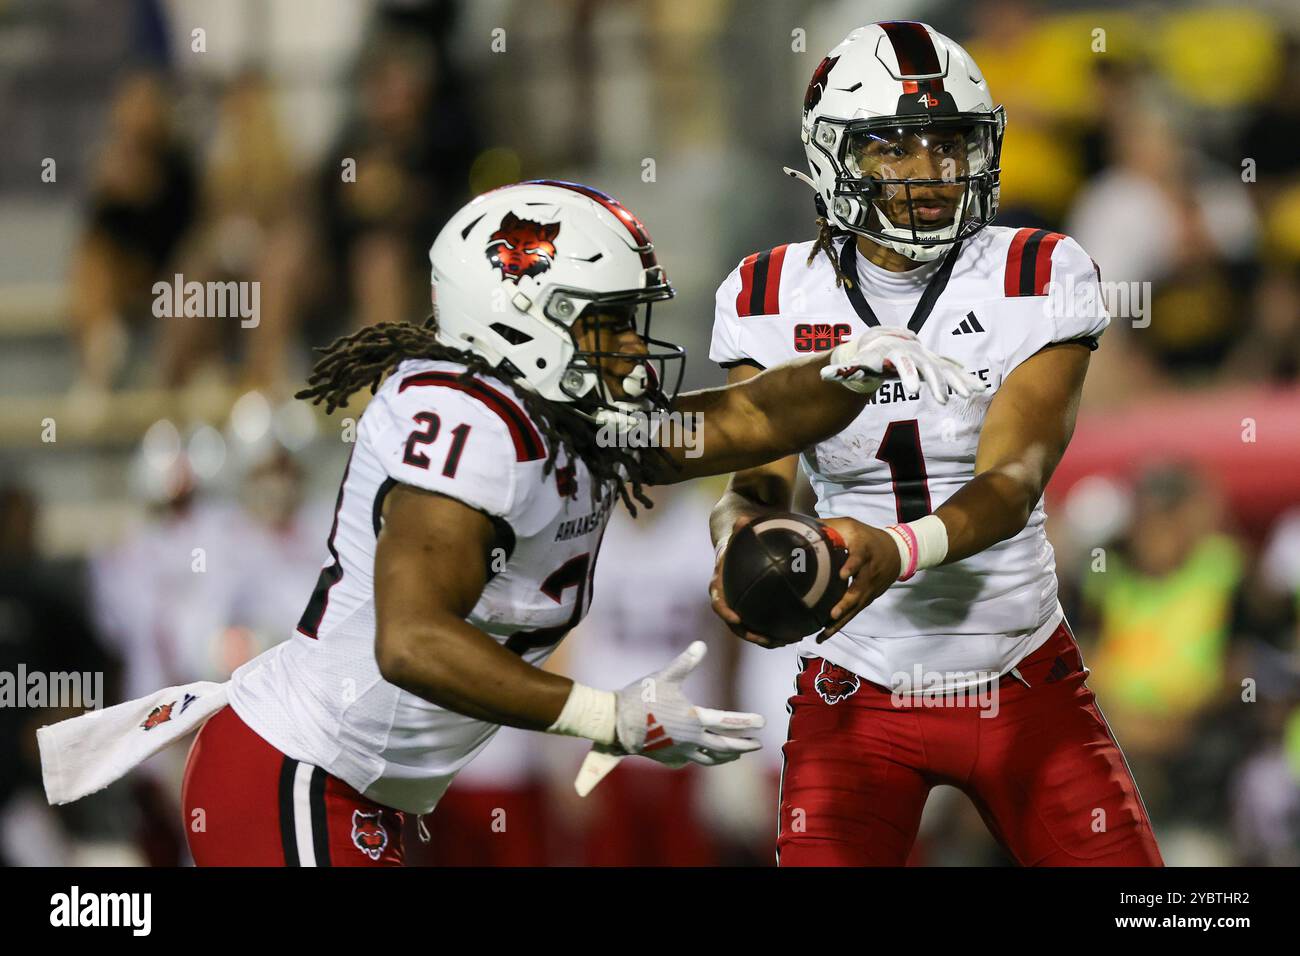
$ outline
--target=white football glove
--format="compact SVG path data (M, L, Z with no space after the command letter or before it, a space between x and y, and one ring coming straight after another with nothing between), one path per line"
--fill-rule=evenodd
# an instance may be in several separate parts
M823 380L836 382L855 392L868 393L875 392L892 373L896 373L908 395L917 394L923 379L934 398L941 404L947 404L949 388L964 399L983 386L956 361L939 355L925 348L911 330L877 327L835 347L830 354L829 363L820 373Z
M575 787L580 796L585 796L625 755L639 754L673 767L680 767L689 762L711 765L729 762L762 746L754 736L766 723L760 714L722 711L693 705L683 694L680 685L705 656L708 647L701 641L696 641L666 667L616 692L616 745L593 745L575 781Z

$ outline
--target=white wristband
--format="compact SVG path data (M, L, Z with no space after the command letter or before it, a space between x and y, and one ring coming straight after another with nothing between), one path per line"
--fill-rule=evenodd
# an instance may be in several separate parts
M553 725L546 729L548 733L559 734L586 738L608 746L616 742L616 696L614 692L593 689L575 681L563 709Z
M912 522L890 526L884 529L894 540L899 549L900 557L900 570L899 581L905 581L917 572L940 564L947 556L948 540L946 527L941 519L932 514Z

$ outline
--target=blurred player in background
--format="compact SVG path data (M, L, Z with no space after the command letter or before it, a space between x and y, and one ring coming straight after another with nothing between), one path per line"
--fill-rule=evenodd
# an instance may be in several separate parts
M719 288L712 354L738 383L805 352L841 349L877 329L905 328L977 374L985 391L942 410L927 396L887 382L848 430L781 462L737 474L713 515L719 555L713 602L725 621L744 632L722 595L719 575L727 538L738 523L789 505L800 461L817 492L817 512L869 558L845 565L855 578L824 633L801 644L803 664L792 708L780 807L779 861L785 865L902 865L908 858L931 787L947 782L967 793L1010 856L1021 865L1158 865L1162 862L1137 787L1084 679L1088 674L1059 604L1052 550L1043 530L1042 493L1071 436L1090 354L1109 321L1094 264L1075 241L1049 230L992 227L999 200L999 162L1005 119L971 57L957 44L923 23L894 21L859 27L831 51L814 72L803 102L802 134L811 176L788 171L813 187L820 216L818 239L748 256ZM967 696L984 687L998 711Z

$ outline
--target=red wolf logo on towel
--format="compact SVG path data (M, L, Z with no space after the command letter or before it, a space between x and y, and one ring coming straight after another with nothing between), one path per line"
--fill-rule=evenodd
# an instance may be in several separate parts
M140 727L144 730L148 731L170 720L172 716L172 711L175 701L155 707L141 724Z

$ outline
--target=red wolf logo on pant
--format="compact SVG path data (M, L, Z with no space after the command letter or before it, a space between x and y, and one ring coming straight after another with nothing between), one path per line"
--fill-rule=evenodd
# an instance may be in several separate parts
M823 659L821 668L814 682L814 687L825 702L831 706L848 698L860 689L860 678L851 671Z
M388 835L382 821L380 812L366 813L359 810L354 810L352 821L352 839L356 847L374 860L378 860L388 845Z

